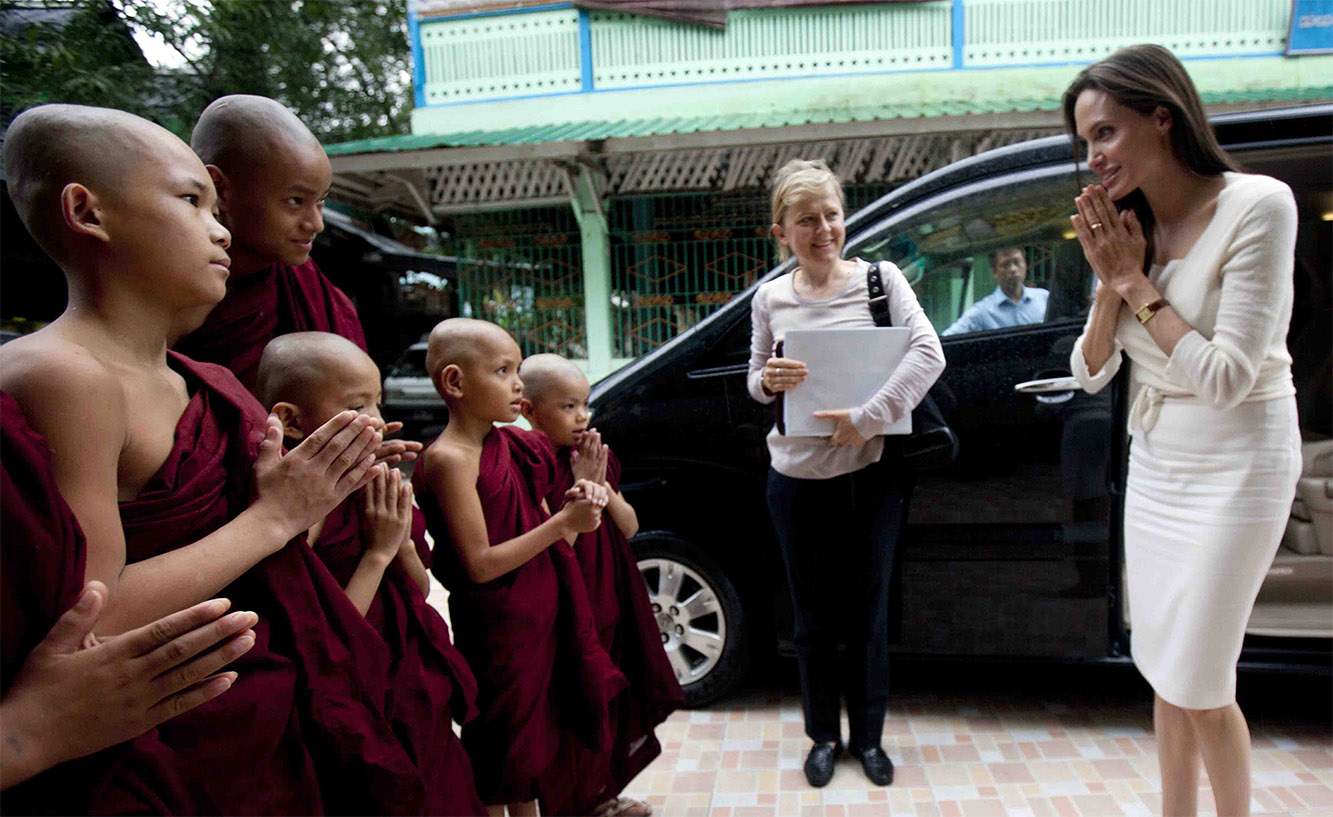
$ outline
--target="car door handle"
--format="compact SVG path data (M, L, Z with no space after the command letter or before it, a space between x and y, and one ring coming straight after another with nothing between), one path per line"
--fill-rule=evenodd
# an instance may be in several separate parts
M1049 404L1057 404L1067 402L1073 398L1075 392L1082 389L1077 379L1071 376L1048 378L1022 382L1014 386L1014 392L1034 395L1038 402Z

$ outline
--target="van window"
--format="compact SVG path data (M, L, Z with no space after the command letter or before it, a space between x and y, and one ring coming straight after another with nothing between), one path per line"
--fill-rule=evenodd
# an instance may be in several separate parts
M857 240L849 252L871 262L887 259L901 268L934 326L940 334L969 334L1086 315L1095 280L1069 222L1078 188L1072 166L1065 172L1054 169L983 182L933 200L924 207L909 208Z
M392 367L390 371L390 376L397 377L428 377L426 366L427 349L418 347L414 347L406 351Z

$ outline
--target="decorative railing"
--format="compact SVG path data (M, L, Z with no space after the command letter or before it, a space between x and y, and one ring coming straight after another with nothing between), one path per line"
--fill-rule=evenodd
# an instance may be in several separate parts
M418 106L578 92L747 80L1089 62L1129 43L1159 42L1183 57L1279 54L1284 49L1291 0L939 0L932 2L760 9L731 12L725 31L617 13L589 12L558 4L546 9L439 18L411 18Z
M590 19L594 86L599 89L651 86L743 79L806 76L948 67L951 63L950 40L951 3L945 1L887 7L883 4L737 11L730 14L725 32L625 14L592 13Z
M435 105L481 98L501 98L578 91L582 88L579 13L571 8L545 11L441 20L421 24L419 28L420 48L424 71L424 88L419 89L418 104Z
M1283 50L1291 7L1289 0L1044 0L967 0L963 60L965 66L1002 66L1063 62L1091 62L1123 46L1152 41L1166 46L1181 57L1275 54Z

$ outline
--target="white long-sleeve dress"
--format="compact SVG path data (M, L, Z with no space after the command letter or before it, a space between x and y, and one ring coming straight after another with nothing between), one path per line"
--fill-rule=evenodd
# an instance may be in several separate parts
M1125 304L1118 315L1114 353L1095 375L1089 372L1079 338L1071 357L1071 369L1086 391L1097 392L1115 376L1126 354L1131 360L1130 458L1126 490L1124 534L1133 661L1161 698L1180 707L1212 709L1234 702L1236 668L1246 624L1285 527L1302 462L1287 332L1292 310L1296 206L1289 187L1270 177L1227 172L1212 221L1185 257L1152 269L1150 278L1180 316L1193 327L1167 357Z

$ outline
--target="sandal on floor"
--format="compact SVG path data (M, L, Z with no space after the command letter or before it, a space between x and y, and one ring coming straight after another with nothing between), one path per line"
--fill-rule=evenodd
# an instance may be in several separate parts
M653 813L651 804L630 798L621 797L606 802L595 810L594 817L649 817Z

